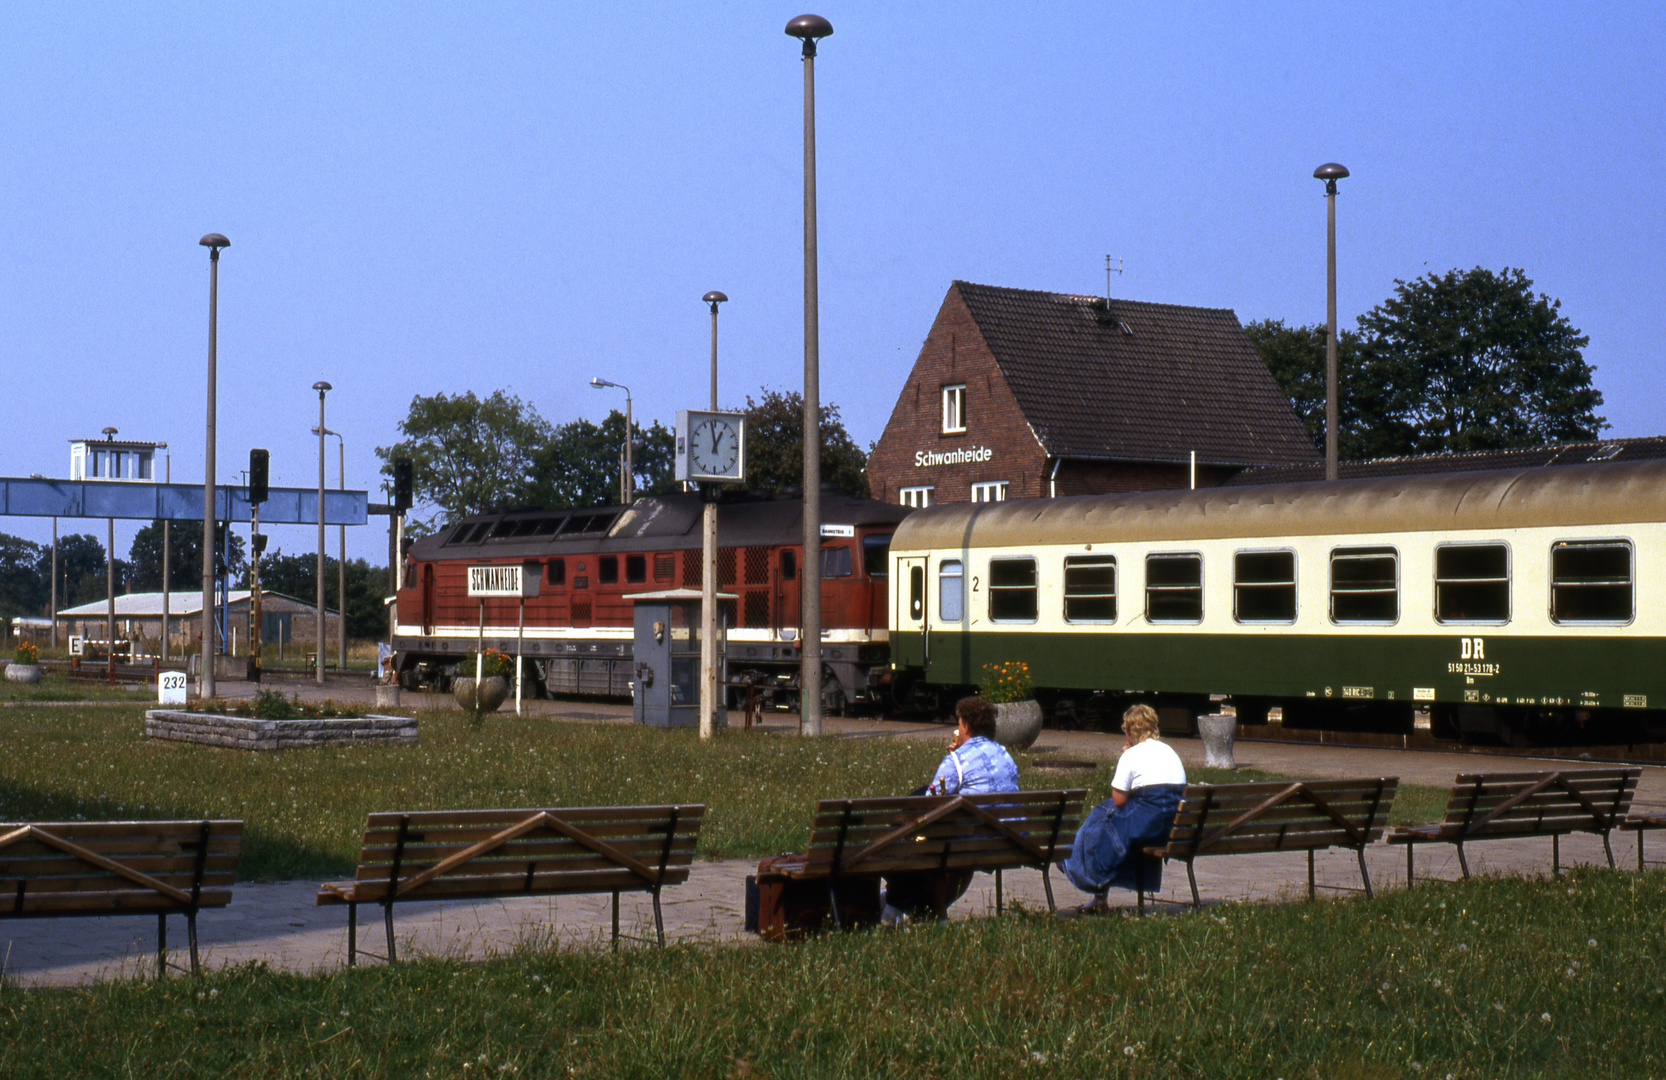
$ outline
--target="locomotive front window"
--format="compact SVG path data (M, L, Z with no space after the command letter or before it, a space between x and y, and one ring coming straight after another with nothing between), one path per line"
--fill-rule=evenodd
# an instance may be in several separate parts
M602 556L597 559L597 575L599 584L616 584L619 579L618 556Z
M1064 561L1064 618L1070 622L1110 622L1116 619L1116 561L1113 555L1085 555L1081 556L1067 556Z
M1036 561L1031 558L991 559L989 566L989 618L998 621L1035 621L1038 610Z
M844 545L833 547L824 547L821 552L823 578L850 577L853 573L853 564L851 547Z
M563 585L566 580L566 573L565 562L563 558L557 557L549 560L547 564L546 577L548 583L555 586Z
M1149 622L1201 622L1203 615L1202 560L1200 554L1150 554L1146 560L1146 616Z
M1469 544L1438 546L1435 553L1435 597L1436 619L1440 622L1479 622L1504 623L1510 620L1510 574L1508 548L1502 544Z
M864 572L869 578L883 578L888 576L888 557L891 538L890 534L871 534L864 537L862 541Z
M1634 615L1632 569L1633 553L1629 543L1621 541L1604 542L1560 542L1553 545L1551 551L1551 616L1556 623L1628 623Z
M781 550L780 555L779 565L780 577L783 581L793 580L796 576L796 553L792 550Z
M647 579L647 564L645 555L627 555L625 559L625 571L627 583L644 583Z
M1289 551L1268 551L1264 552L1236 552L1234 558L1234 616L1237 622L1272 623L1291 623L1296 618L1296 595L1295 554Z
M964 573L962 561L957 559L946 559L939 564L939 619L944 622L961 622L964 611Z
M1398 619L1398 594L1397 551L1392 548L1358 548L1354 549L1334 549L1331 554L1331 619L1339 623L1392 623Z

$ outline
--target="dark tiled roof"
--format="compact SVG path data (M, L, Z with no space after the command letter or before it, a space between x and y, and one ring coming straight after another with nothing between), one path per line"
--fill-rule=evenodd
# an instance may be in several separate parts
M1199 463L1237 465L1296 463L1319 460L1293 409L1248 338L1233 311L1118 300L1102 298L987 286L958 281L954 282L1034 431L1051 457L1179 462L1196 450Z
M1666 458L1666 436L1556 444L1543 447L1503 449L1338 462L1338 479L1347 479L1569 465L1608 461L1636 461ZM1323 479L1323 462L1259 466L1244 470L1227 482L1233 485L1275 484Z

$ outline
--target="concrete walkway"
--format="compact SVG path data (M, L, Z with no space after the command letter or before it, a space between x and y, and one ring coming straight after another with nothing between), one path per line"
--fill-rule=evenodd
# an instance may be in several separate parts
M400 957L435 956L482 959L528 945L606 946L610 923L610 896L399 904L394 920ZM230 907L198 916L204 965L213 968L251 963L301 973L337 970L346 960L346 908L314 906L318 881L238 884ZM0 956L5 976L23 985L75 985L108 978L147 976L154 971L156 922L150 917L7 921L0 924ZM1444 787L1460 772L1547 769L1579 762L1443 753L1252 742L1237 745L1238 764L1288 775L1318 778L1395 775L1405 783ZM754 859L696 863L688 884L667 890L662 899L667 936L675 941L751 945L758 939L742 931L745 875L755 871ZM1206 903L1225 901L1269 902L1303 898L1307 886L1304 854L1204 858L1197 863L1198 886ZM1489 842L1468 847L1472 869L1480 873L1533 875L1550 873L1550 842L1542 840ZM1112 760L1121 746L1120 735L1046 731L1035 749L1047 755L1083 760ZM948 729L939 725L833 718L827 730L842 737L947 739ZM629 708L613 704L528 702L527 711L582 722L629 722ZM1405 850L1378 844L1366 853L1373 884L1380 891L1404 886ZM1353 853L1332 851L1317 856L1317 881L1321 887L1356 888L1361 882ZM982 874L950 912L953 920L986 917L994 912L994 879ZM1039 872L1005 874L1006 901L1045 911L1047 900ZM1416 856L1418 881L1459 876L1454 849L1427 845ZM652 904L641 894L621 897L622 930L652 938ZM1645 767L1635 806L1666 811L1666 768ZM1562 841L1563 865L1605 863L1600 838L1578 835ZM384 940L379 907L361 909L360 946L381 952ZM1165 876L1164 901L1190 899L1184 867L1171 864ZM1622 870L1636 866L1636 834L1615 834L1613 851ZM187 963L185 921L175 916L168 927L173 961ZM1055 872L1053 890L1060 909L1081 903L1084 896ZM347 687L282 684L287 692L328 694L339 702L353 695ZM1194 740L1171 740L1189 766L1202 763L1202 746ZM765 729L796 731L796 716L767 717ZM1060 786L1077 783L1081 773L1060 772ZM1655 838L1655 849L1666 853L1666 840Z

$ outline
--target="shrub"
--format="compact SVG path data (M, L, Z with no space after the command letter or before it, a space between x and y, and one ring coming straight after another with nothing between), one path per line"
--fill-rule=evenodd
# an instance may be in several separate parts
M14 657L15 662L19 664L32 665L39 663L39 648L31 642L25 640L18 643L15 650Z
M1029 700L1035 694L1027 663L1015 661L1011 662L987 664L983 666L979 689L979 693L985 700L997 704Z
M496 649L488 648L480 655L480 672L482 678L495 676L508 677L513 673L513 659L506 654ZM465 657L458 670L458 677L467 678L475 678L477 650L471 650Z

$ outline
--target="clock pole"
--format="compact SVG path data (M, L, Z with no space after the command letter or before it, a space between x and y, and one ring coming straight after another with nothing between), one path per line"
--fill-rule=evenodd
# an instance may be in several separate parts
M718 710L724 706L720 683L721 664L716 652L717 630L716 582L717 572L717 518L716 489L702 483L702 593L700 737L705 741L713 736ZM718 409L717 388L717 327L719 304L727 300L725 293L713 290L704 295L703 300L709 303L711 316L710 407L714 412Z

